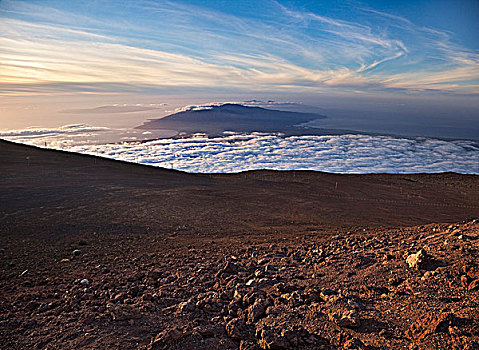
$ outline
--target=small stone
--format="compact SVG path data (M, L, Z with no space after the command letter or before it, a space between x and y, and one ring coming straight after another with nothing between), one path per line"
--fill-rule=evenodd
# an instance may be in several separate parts
M386 329L382 329L379 333L379 336L385 338L389 338L389 333Z
M195 303L194 303L191 301L185 301L187 302L183 302L179 304L178 305L178 310L181 312L190 312L195 311L196 307Z
M257 286L257 282L253 279L249 279L251 280L247 281L246 286L250 287L254 287Z
M337 296L338 294L339 293L331 289L323 289L320 293L321 298L325 301L327 301L333 297Z
M147 275L149 279L155 281L159 280L162 276L162 274L160 270L154 269L149 271L148 271Z
M107 304L106 308L112 317L114 321L121 321L133 319L137 319L141 318L141 314L140 313L137 309L130 305L124 304L126 305L118 304L120 305L110 304L111 303Z
M222 270L223 273L231 274L235 274L237 273L239 269L239 265L235 263L228 261Z
M84 285L88 285L89 284L89 280L87 279L83 279L79 282Z
M461 275L461 285L464 287L462 288L467 288L471 279L466 275Z
M180 329L176 328L167 329L159 333L151 342L147 348L147 350L163 349L168 347L183 337L183 333Z
M37 313L42 313L49 310L51 306L50 304L46 303L42 303L39 307L37 311Z
M360 320L358 312L355 310L339 310L332 312L328 313L328 314L330 321L336 324L341 327L350 328L355 328L360 326Z
M469 283L468 290L473 291L478 291L479 289L479 279L477 279L473 280L470 284Z
M245 322L241 319L237 318L235 318L228 322L225 327L226 331L226 332L229 337L233 339L241 339L242 337L242 333L244 330L246 326Z
M435 274L431 271L426 271L422 277L421 280L424 281L429 279Z
M255 301L253 305L251 305L248 309L248 318L249 322L254 323L264 315L265 311L265 304L263 300L259 299Z
M404 279L402 278L394 277L389 279L389 284L394 287L396 287L403 283L404 281Z
M281 335L279 331L267 329L265 328L261 328L256 330L256 334L258 339L258 345L263 349L289 349L290 347L289 343L285 337Z
M367 348L365 344L360 340L356 338L354 338L346 341L343 345L343 349L346 350L366 350Z

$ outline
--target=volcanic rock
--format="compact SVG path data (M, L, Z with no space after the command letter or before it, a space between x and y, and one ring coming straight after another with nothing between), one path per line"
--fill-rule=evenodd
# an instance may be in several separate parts
M441 328L447 328L452 325L455 318L452 313L426 313L417 318L415 322L410 326L405 335L410 339L414 341L419 341L431 334L435 333Z
M328 312L328 316L330 321L336 324L341 327L350 328L356 328L360 326L360 320L358 312L356 310L346 309L339 309L337 310Z
M265 328L260 328L256 330L256 335L258 339L258 345L263 349L269 350L290 349L291 347L285 336L281 334L281 330L275 329L271 329L264 327Z
M119 304L117 305L109 303L110 304L107 304L106 308L112 317L114 321L121 321L133 319L137 319L141 318L141 314L138 309L130 305L124 304Z
M367 348L365 344L360 340L356 338L355 338L347 340L345 343L344 343L342 348L345 350L366 350Z
M233 319L227 323L225 327L227 335L233 339L237 339L238 340L242 338L242 334L244 331L246 327L244 320L237 318Z
M191 312L195 310L196 309L196 305L193 301L189 300L178 304L178 310L181 312Z
M248 320L249 322L254 323L264 315L265 311L266 302L263 299L259 299L254 302L254 304L249 307L247 311L248 313Z
M183 331L177 328L170 328L172 329L167 329L157 334L157 335L151 342L147 348L147 350L153 350L166 349L178 340L182 338L184 335Z
M409 255L406 260L406 261L410 268L419 269L424 269L431 261L431 256L428 254L422 249L417 252L417 253Z

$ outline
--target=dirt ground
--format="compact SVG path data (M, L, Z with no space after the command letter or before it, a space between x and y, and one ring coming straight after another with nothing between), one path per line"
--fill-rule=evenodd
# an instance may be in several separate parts
M96 349L100 348L141 349L479 349L479 221L479 176L451 174L340 175L303 171L258 171L225 175L190 174L57 151L46 150L0 141L0 349Z

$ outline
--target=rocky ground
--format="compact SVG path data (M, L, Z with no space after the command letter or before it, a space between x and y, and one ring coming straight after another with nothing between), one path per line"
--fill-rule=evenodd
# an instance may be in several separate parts
M439 177L416 176L334 177L348 196L335 200L328 192L332 174L289 174L272 180L271 173L257 173L213 179L168 172L155 180L152 176L157 169L129 168L112 161L92 168L80 163L91 159L8 145L0 150L2 179L0 187L0 349L381 349L479 349L479 221L470 214L478 213L477 178L451 174ZM249 192L236 192L240 180L253 186L257 197L265 201L252 201ZM306 211L314 195L324 199L327 194L331 200L312 207L319 215ZM288 198L302 206L303 218L283 202ZM34 155L26 168L22 151ZM171 193L182 200L192 200L183 205L170 199ZM363 189L366 197L352 196L356 188ZM406 206L398 196L413 197ZM447 198L433 206L431 198ZM443 223L431 223L431 217L440 217ZM282 201L264 200L280 196ZM62 163L63 169L51 172ZM73 159L76 167L66 164ZM457 189L468 190L467 196Z
M108 237L72 238L60 245L70 250L51 247L38 261L32 260L30 266L23 265L26 258L1 250L2 262L9 261L3 272L0 326L2 348L50 348L237 349L479 349L479 222L475 220L459 224L429 225L389 230L362 230L358 232L313 232L306 236L252 237L246 240L206 239L177 240L174 235L166 238L154 237L146 247L143 240L130 237ZM40 254L26 243L20 250Z

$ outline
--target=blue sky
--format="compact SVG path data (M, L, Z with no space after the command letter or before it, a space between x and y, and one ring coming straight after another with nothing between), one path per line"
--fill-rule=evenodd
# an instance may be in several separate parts
M6 0L0 2L0 95L7 96L63 95L68 94L119 94L126 93L151 94L174 91L186 94L196 91L224 92L335 93L390 95L424 95L467 96L477 98L479 91L479 1L235 1L94 1L18 1Z

